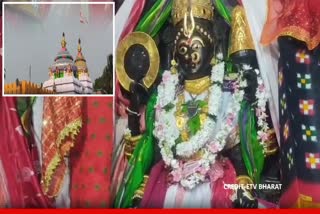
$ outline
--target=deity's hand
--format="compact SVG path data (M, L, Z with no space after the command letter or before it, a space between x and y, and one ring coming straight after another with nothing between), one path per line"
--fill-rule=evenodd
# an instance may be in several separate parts
M237 197L234 203L235 208L258 208L258 200L252 196L251 192L247 190L242 189L238 189L237 192Z
M245 71L244 72L244 78L246 79L247 83L247 87L245 89L245 99L250 103L252 103L256 101L256 92L258 84L257 79L257 74L255 70L254 69L250 69Z
M146 87L141 83L133 82L130 86L130 110L138 113L140 109L140 108L143 104L143 102L148 96L148 91Z
M144 86L144 85L140 83L135 82L130 85L130 104L128 108L127 107L128 119L128 126L131 131L132 136L135 136L140 134L140 109L144 103L144 102L148 96L148 91Z

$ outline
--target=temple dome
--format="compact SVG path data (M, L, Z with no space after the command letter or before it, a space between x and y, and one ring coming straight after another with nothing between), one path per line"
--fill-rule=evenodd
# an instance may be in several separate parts
M81 41L79 38L78 43L78 51L75 61L75 65L77 68L79 75L79 76L84 75L84 74L89 75L88 73L88 69L87 64L82 52Z
M72 55L70 53L67 49L66 47L67 43L65 39L65 35L63 32L61 44L61 49L58 53L54 60L54 62L52 66L50 68L51 72L55 73L57 72L56 70L57 68L59 72L64 71L66 71L70 69L74 74L76 77L77 75L77 68L74 64Z

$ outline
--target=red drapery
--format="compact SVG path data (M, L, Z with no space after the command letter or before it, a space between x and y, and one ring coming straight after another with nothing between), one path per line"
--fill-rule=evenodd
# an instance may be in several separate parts
M5 173L7 178L9 195L10 195L10 201L11 207L17 208L32 207L39 207L46 208L52 206L48 199L44 196L40 186L40 184L32 158L32 148L30 148L27 140L24 134L16 108L16 98L4 98L2 97L0 101L0 121L1 125L0 134L1 138L0 145L0 155Z
M306 42L308 49L314 49L320 42L320 0L268 0L268 15L267 19L262 35L261 42L266 45L276 40L278 36L290 36L302 41Z
M113 97L91 97L84 100L84 123L77 143L71 154L71 207L78 208L105 208L110 206L110 180L113 144Z

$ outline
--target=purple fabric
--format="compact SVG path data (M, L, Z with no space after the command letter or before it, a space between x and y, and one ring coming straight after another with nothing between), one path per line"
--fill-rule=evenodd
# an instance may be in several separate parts
M152 169L150 175L148 183L147 183L143 199L142 198L141 207L144 208L163 208L166 194L168 186L167 185L167 172L164 166L165 166L164 162L162 160L156 164Z

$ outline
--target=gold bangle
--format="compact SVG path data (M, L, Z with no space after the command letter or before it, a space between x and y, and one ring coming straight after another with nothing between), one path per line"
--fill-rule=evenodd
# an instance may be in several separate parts
M237 179L236 178L238 184L245 184L243 185L249 184L253 184L253 182L251 178L249 176L241 175L242 176L238 176Z
M133 136L133 137L130 135L126 135L125 134L124 139L130 142L135 142L139 141L142 137L142 135Z
M141 185L140 185L139 189L136 190L134 195L132 199L136 199L137 198L142 199L144 194L147 182L148 182L149 176L145 175L144 174L144 179Z
M252 189L252 185L253 183L252 179L248 176L241 175L243 176L238 176L237 178L237 182L245 192L247 192L251 193Z
M137 135L139 136L130 137L130 141L132 142L136 142L140 140L142 137L142 135Z
M268 142L267 140L264 146L264 151L266 156L269 156L275 154L278 150L278 146L279 148L277 141L275 134L275 133L274 129L272 129L268 131L269 138Z

